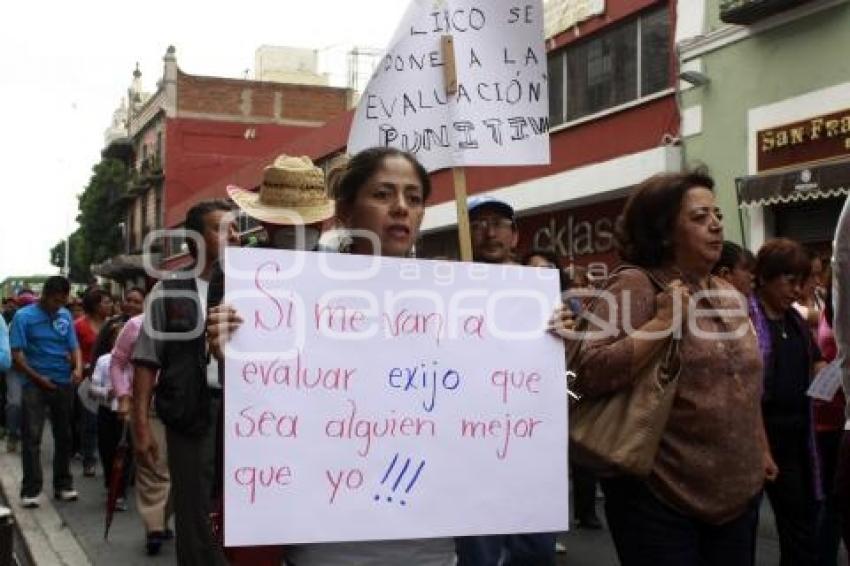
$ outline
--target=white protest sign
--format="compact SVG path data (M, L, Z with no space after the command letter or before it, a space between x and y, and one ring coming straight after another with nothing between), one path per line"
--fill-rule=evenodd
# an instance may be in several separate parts
M237 546L437 537L482 534L562 531L568 529L567 486L567 402L563 343L544 329L559 296L557 270L272 250L228 249L225 257L226 302L234 306L245 321L226 349L224 440L225 544Z
M807 395L812 398L828 402L832 401L842 384L842 372L839 360L835 360L820 371L812 381L808 390Z
M412 0L388 49L361 98L355 114L348 142L349 154L374 146L391 146L413 152L429 171L455 166L516 165L548 164L550 160L547 61L543 38L543 8L541 0ZM450 34L454 41L458 86L457 95L446 95L441 38Z

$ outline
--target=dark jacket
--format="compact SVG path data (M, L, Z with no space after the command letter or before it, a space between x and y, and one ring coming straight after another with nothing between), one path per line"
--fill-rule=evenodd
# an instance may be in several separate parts
M210 425L210 394L206 376L209 359L205 335L204 316L200 311L200 302L194 278L162 280L152 291L146 311L146 319L133 353L133 363L159 370L154 402L157 414L166 426L187 435L202 436ZM221 286L215 286L211 283L207 299L209 305L221 303Z

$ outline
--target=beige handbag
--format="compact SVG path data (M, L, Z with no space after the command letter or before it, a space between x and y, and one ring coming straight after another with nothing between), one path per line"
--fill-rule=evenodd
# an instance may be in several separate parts
M613 475L624 474L645 477L651 473L656 455L670 412L675 395L680 372L679 339L671 336L664 347L636 374L632 386L602 397L571 401L569 416L569 431L571 455L576 462L597 471L601 475ZM661 289L666 288L647 272L654 285Z

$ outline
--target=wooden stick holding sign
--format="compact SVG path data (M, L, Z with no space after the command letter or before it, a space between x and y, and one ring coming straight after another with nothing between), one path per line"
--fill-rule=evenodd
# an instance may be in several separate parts
M465 262L471 262L473 258L469 217L467 203L467 187L465 167L452 167L456 203L458 232L461 260ZM458 89L455 54L453 36L444 34L441 39L441 43L444 66L444 76L447 96L457 95Z

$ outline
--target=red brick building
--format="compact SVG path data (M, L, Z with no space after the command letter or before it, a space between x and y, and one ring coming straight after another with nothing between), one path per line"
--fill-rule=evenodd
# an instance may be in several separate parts
M110 139L103 153L126 161L132 170L130 186L116 188L116 198L125 202L127 214L125 223L126 249L124 253L95 268L98 274L121 282L138 281L143 277L142 255L145 238L152 230L178 228L191 205L201 199L205 187L301 136L324 125L328 120L345 113L353 103L351 90L332 87L266 82L188 75L178 68L174 47L170 47L164 58L164 71L156 92L151 95L143 94L141 86L141 74L137 68L128 96L130 101L126 119L126 135ZM180 238L152 241L149 251L159 256L152 258L154 262L180 252Z

